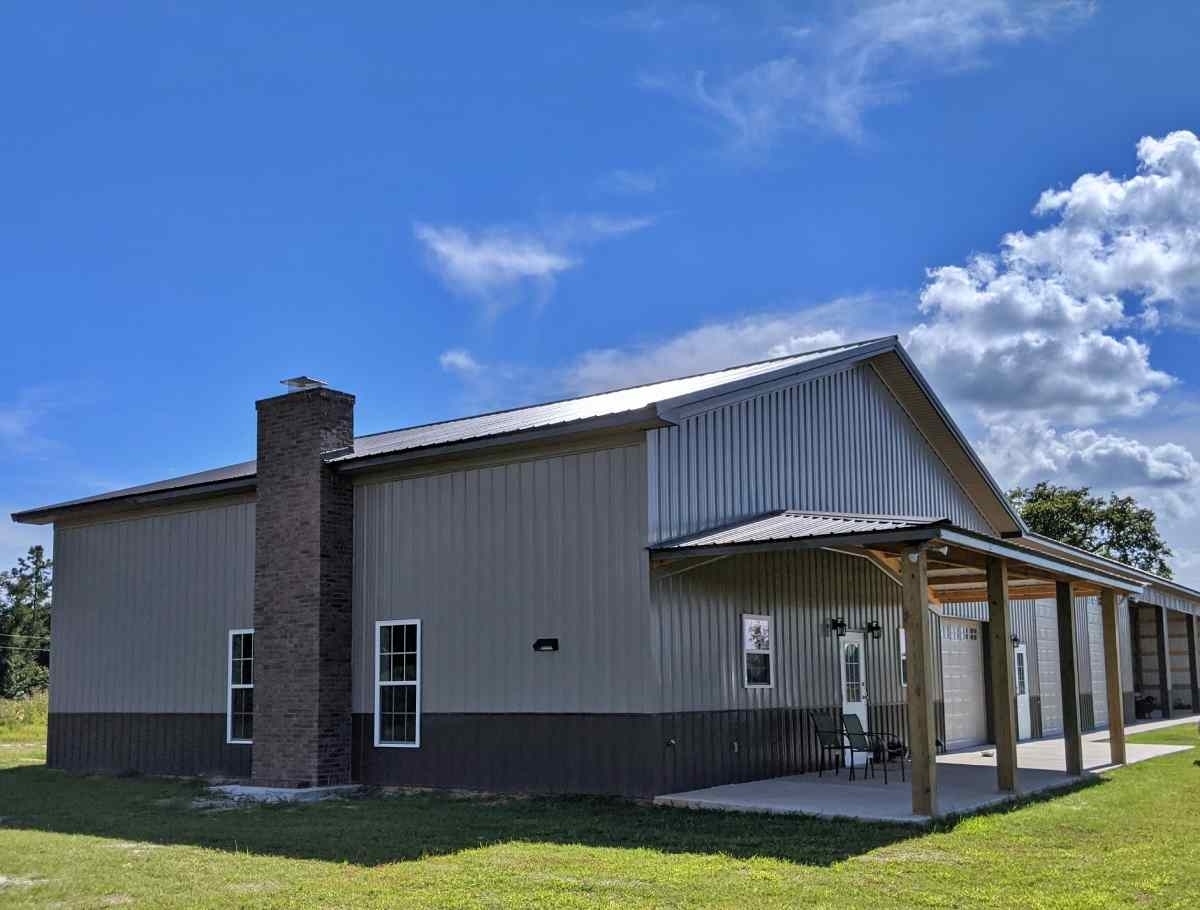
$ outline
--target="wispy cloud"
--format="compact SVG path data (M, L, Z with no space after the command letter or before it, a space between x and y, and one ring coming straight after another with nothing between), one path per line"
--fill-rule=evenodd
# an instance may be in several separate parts
M721 11L715 6L699 3L683 3L655 2L631 7L598 20L595 24L605 27L651 35L656 35L665 31L688 27L716 25L722 17Z
M1015 0L887 0L883 2L837 5L831 19L799 22L780 19L758 32L730 32L737 40L766 50L757 62L740 68L699 70L690 75L642 75L642 86L670 93L700 109L725 136L730 149L742 153L761 153L786 133L809 129L856 141L864 135L864 117L871 109L901 100L914 83L982 64L991 48L1045 35L1055 28L1081 20L1091 12L1092 4L1083 0L1036 4Z
M647 171L623 169L615 169L604 176L600 182L601 187L610 192L627 195L647 195L655 192L659 185L659 179L656 174Z
M537 228L505 226L492 226L474 230L454 225L414 224L414 235L426 251L432 268L452 290L485 302L493 315L512 302L513 295L529 289L543 300L550 294L559 275L582 264L581 249L592 242L639 231L655 223L652 216L615 216L600 214L576 214L555 219Z
M483 368L470 352L462 348L454 348L443 352L439 357L439 365L446 371L462 377L477 376Z
M0 403L0 447L19 455L33 455L42 454L56 447L56 443L45 435L42 427L47 417L62 405L62 389L48 385L28 388L19 392L15 398L6 404Z

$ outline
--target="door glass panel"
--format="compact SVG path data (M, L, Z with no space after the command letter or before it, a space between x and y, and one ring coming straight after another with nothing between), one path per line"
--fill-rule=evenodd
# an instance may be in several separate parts
M860 654L860 649L858 643L845 643L843 650L844 669L845 679L845 702L854 703L862 701L862 684Z
M1027 691L1026 682L1026 656L1024 652L1017 652L1016 657L1016 687L1018 695L1025 695Z

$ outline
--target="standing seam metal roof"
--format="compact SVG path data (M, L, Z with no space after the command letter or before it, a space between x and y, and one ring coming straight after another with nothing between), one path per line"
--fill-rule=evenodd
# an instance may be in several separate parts
M785 510L717 529L655 545L654 550L681 549L772 542L921 528L950 525L949 519L909 516L868 515L847 513L816 513Z

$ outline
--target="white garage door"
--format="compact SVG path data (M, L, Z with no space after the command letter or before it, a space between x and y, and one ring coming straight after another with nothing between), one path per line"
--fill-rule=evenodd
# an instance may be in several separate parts
M1037 605L1037 652L1039 673L1043 732L1045 736L1062 734L1063 730L1056 604L1052 601L1039 601Z
M942 622L942 659L947 748L954 750L986 742L986 716L984 686L982 640L980 623L944 618Z
M1094 721L1097 728L1108 726L1107 698L1104 657L1102 611L1098 602L1087 606L1090 663Z

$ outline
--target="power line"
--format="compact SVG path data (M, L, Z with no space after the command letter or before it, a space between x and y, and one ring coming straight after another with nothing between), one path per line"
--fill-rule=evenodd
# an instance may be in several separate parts
M50 639L50 635L18 633L0 633L0 638L19 638L36 639L46 641Z
M50 648L40 648L22 647L7 645L0 645L0 650L7 651L16 651L42 653L50 653Z

